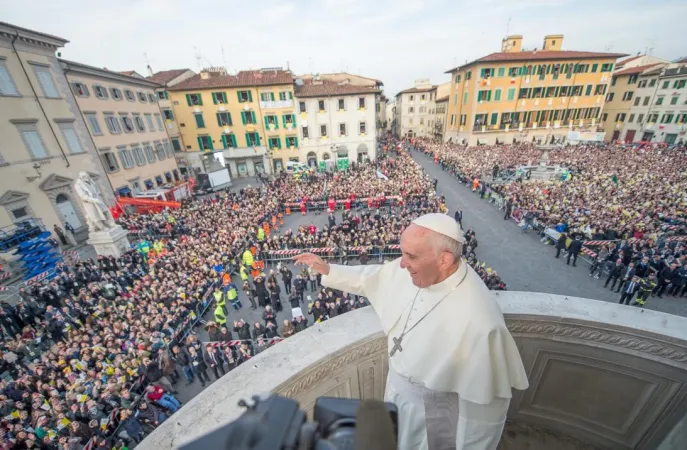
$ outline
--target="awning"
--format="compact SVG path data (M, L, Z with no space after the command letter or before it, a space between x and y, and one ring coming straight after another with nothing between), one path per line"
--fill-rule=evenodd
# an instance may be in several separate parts
M161 176L156 176L155 180L159 183L163 183L163 180Z
M123 187L117 189L119 195L123 196L127 195L131 193L131 190L128 185Z
M151 188L154 186L153 181L149 179L148 179L144 182L146 186L146 187Z

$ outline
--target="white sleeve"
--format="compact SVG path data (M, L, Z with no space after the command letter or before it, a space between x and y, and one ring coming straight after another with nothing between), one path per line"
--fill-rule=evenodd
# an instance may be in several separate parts
M328 287L357 295L361 295L369 299L372 293L369 291L370 283L376 276L383 269L384 265L367 265L349 266L330 264L330 270L328 275L323 275L322 280L322 285Z
M459 409L458 426L456 438L456 450L496 450L498 444L504 427L506 416L510 402L510 398L501 398L495 397L492 402L486 405L474 403L460 398L459 403Z

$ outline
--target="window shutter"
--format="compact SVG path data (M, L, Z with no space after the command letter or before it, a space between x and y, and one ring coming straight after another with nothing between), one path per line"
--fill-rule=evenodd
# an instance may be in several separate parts
M289 93L289 99L293 99L293 94L290 90Z
M228 148L226 137L227 136L223 134L221 139L222 139L223 148L225 149Z
M254 113L254 111L250 111L251 116L253 124L254 123L256 123L255 111Z
M192 106L191 98L190 94L186 94L186 97L188 106Z
M271 92L270 95L271 101L275 101L275 97L273 92Z
M197 138L199 146L199 148L202 152L203 148L203 145L202 140L200 136L197 137Z
M249 90L248 93L248 101L251 102L253 101L252 96L252 91Z
M217 118L218 126L222 127L223 126L221 122L221 117L220 113L217 113L216 116Z
M217 100L216 93L213 92L212 95L213 104L217 105Z
M291 114L292 118L292 124L294 130L296 127L296 116L295 114Z
M269 123L268 118L270 117L266 115L265 117L264 115L264 119L265 127L269 129Z
M255 133L256 139L256 146L260 146L260 137L259 133Z
M245 111L241 111L241 117L243 125L246 125L246 118Z
M199 92L197 95L198 95L199 106L202 106L203 104L202 100L202 96Z
M286 117L287 119L287 115L283 113L282 118L283 127L286 128L287 124Z
M281 138L277 138L277 146L280 150L282 147L281 142Z
M298 148L298 137L294 137L294 143L296 148Z

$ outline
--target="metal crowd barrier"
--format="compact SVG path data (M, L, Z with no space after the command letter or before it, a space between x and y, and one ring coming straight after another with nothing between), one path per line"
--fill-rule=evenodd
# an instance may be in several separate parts
M382 262L390 257L394 258L401 255L400 245L392 244L383 247L371 246L343 247L315 248L293 249L273 250L263 253L264 262L274 265L284 261L291 261L294 256L303 253L314 253L325 259L335 260L342 264L346 262L350 259L359 259L361 254L366 250L370 261L376 260Z

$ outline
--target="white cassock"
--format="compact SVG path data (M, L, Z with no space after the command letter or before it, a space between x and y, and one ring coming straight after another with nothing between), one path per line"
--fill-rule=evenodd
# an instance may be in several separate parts
M528 381L516 344L506 327L503 315L492 293L468 264L462 260L457 271L442 282L420 290L414 285L407 270L400 268L400 258L383 265L363 266L330 265L330 273L322 278L322 285L367 297L379 317L391 351L408 319L407 330L418 324L402 338L402 350L389 357L389 375L386 387L385 400L395 403L399 409L399 431L398 448L402 450L428 449L495 450L502 433L511 396L511 388L527 389ZM411 304L416 294L417 298L412 309Z

